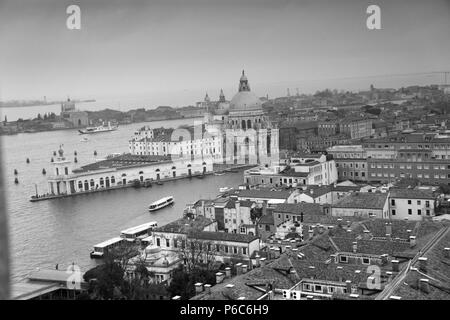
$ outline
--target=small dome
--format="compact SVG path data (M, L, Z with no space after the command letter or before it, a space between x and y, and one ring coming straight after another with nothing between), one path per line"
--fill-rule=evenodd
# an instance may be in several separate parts
M157 253L161 251L161 248L155 245L151 245L145 248L145 253L148 254L153 254Z

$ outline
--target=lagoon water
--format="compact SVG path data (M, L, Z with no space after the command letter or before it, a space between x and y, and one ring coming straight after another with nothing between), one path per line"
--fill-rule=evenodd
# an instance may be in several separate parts
M29 272L39 268L54 268L58 262L60 270L75 262L85 271L97 263L89 258L89 254L94 244L119 235L121 230L150 221L157 221L159 225L163 225L181 216L185 205L201 198L212 198L216 196L220 187L231 186L242 183L242 173L228 173L222 176L208 176L203 179L185 179L169 182L149 188L114 190L69 198L37 202L33 203L29 201L31 195L36 194L36 187L40 194L47 192L46 176L41 173L44 167L49 175L53 172L50 159L62 144L66 154L72 161L76 150L78 162L75 167L95 161L94 150L98 153L97 158L102 158L111 153L128 151L128 141L134 131L145 124L139 123L120 127L118 131L91 135L88 142L81 142L81 137L76 130L68 130L3 136L1 153L3 165L9 222L10 243L13 281L18 281L26 277ZM147 209L148 204L166 195L174 195L175 205L150 214ZM177 127L183 124L193 124L193 119L144 123L152 127ZM18 170L19 185L14 184L14 169ZM26 163L26 158L30 158L30 164Z

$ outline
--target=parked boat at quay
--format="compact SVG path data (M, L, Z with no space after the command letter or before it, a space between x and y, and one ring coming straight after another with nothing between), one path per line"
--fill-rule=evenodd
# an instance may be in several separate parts
M99 258L103 258L105 254L106 254L112 249L118 246L123 243L124 243L125 239L121 237L115 237L113 238L105 241L94 246L93 250L90 255L91 259Z
M158 226L157 222L156 221L152 221L147 223L137 226L121 231L121 233L120 237L126 240L127 241L134 242L137 240L141 240L150 236L152 230Z
M165 207L173 204L174 203L174 199L173 196L169 196L167 197L162 198L159 200L154 202L149 205L149 211L151 212L156 211Z

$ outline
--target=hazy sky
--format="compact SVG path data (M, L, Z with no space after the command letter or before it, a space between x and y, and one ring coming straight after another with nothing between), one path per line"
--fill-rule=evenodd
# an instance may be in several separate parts
M306 83L315 80L374 75L450 70L450 0L375 0L371 1L273 0L162 0L158 1L120 0L0 0L0 86L2 99L61 98L68 94L78 98L165 94L170 104L171 96L183 91L202 92L223 87L228 99L236 90L241 70L246 69L252 88L260 88L260 95L282 83ZM366 25L366 7L371 4L380 5L382 30L367 30ZM81 9L81 30L67 30L66 25L66 7L71 4L78 4ZM211 94L215 99L216 91Z

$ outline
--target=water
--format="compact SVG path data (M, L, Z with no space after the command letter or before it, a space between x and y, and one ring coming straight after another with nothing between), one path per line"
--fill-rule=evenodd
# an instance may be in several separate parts
M61 269L75 262L84 271L95 265L95 261L90 259L89 254L93 245L118 235L123 229L154 220L163 225L180 217L186 204L192 203L200 198L212 198L218 194L218 188L242 183L242 173L231 173L221 176L208 176L203 179L185 179L167 182L160 186L156 185L150 188L115 190L63 199L51 200L33 203L29 201L30 196L36 193L36 185L39 193L47 192L46 176L41 174L44 167L48 175L52 173L51 159L54 151L58 150L60 144L64 145L65 155L73 160L76 149L78 162L75 166L80 166L91 162L95 159L94 150L98 152L98 158L102 158L111 153L128 151L128 139L132 136L133 132L145 124L133 124L120 127L118 131L89 136L90 142L80 142L81 136L74 130L35 133L1 137L3 146L2 155L4 168L6 196L8 208L13 281L18 281L37 268L54 268L57 262ZM166 195L173 195L175 199L174 205L151 214L147 211L148 204ZM182 124L193 124L193 119L145 123L153 127L177 127ZM18 170L19 185L14 184L14 169ZM30 158L30 164L26 164L26 158Z

